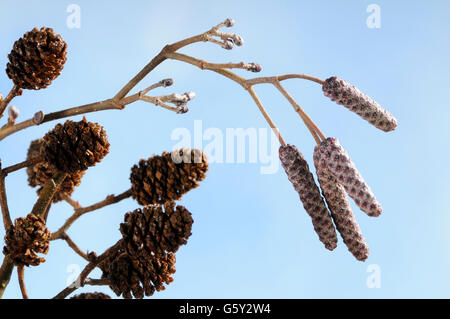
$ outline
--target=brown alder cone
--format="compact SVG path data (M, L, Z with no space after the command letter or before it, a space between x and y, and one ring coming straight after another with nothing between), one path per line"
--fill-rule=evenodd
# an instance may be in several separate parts
M28 183L32 187L40 186L37 191L38 196L39 196L45 184L57 171L55 167L44 161L31 166L27 167ZM57 202L63 200L65 195L70 196L75 189L75 187L81 185L81 180L85 172L86 171L80 171L67 175L63 182L54 195L52 201ZM27 160L30 160L41 155L41 147L43 143L43 139L39 139L31 142L27 155Z
M49 239L51 235L50 231L46 226L43 218L30 213L24 218L17 218L12 226L7 231L5 237L5 245L3 249L3 253L10 256L15 265L36 266L45 261L45 259L38 256L36 253L47 254L49 249Z
M192 225L194 221L190 212L184 207L180 205L176 206L174 202L167 202L164 206L160 205L149 205L126 214L124 218L124 222L120 226L120 230L123 236L125 248L130 256L136 256L140 254L143 249L158 256L164 255L167 252L176 252L181 245L185 245L191 234Z
M355 258L361 261L365 261L369 255L369 247L368 247L353 213L345 191L342 185L340 185L328 169L325 161L321 159L320 152L318 152L318 146L315 146L314 161L319 182L324 196L334 222L346 245Z
M285 170L288 177L298 194L306 211L311 218L314 229L319 237L320 241L324 244L327 249L332 250L336 248L337 244L337 237L335 229L327 208L320 193L319 189L314 180L312 173L310 172L308 164L301 153L296 146L288 144L279 148L279 154L282 165Z
M337 103L344 106L364 119L376 127L386 132L394 130L397 126L397 121L393 116L393 115L383 108L375 101L355 87L350 84L346 81L334 76L324 81L322 89L325 95Z
M160 291L165 289L164 284L170 284L173 280L172 276L175 272L175 265L176 259L174 253L168 253L158 257L152 254L148 254L145 250L141 250L141 254L131 257L125 250L120 249L117 253L105 260L100 266L103 272L102 278L110 281L109 286L117 296L122 296L127 299L136 298L141 300L144 296L152 296L155 291Z
M83 120L76 122L68 120L63 124L58 124L43 137L43 141L42 152L45 156L45 160L59 170L66 173L73 173L83 171L99 162L108 154L110 145L103 127L96 123L88 122L83 116Z
M207 157L200 149L181 149L171 153L165 152L161 155L155 155L147 160L141 159L138 164L132 167L130 176L132 196L140 205L163 204L167 201L178 200L187 192L199 186L199 182L205 178L208 167Z
M364 180L347 153L336 138L328 138L318 146L316 153L320 154L320 158L325 162L329 170L337 180L345 189L348 194L355 202L358 207L368 215L372 217L378 217L382 212L382 208L380 204L376 199L370 188Z
M55 78L59 76L67 59L66 57L67 45L60 35L54 33L52 28L43 27L40 29L35 28L16 41L11 52L8 56L9 62L7 63L6 72L9 78L12 79L15 85L23 89L30 89L37 90L48 87Z
M94 292L90 293L83 293L75 295L68 299L102 299L106 300L107 299L111 299L111 297L103 293L99 292Z

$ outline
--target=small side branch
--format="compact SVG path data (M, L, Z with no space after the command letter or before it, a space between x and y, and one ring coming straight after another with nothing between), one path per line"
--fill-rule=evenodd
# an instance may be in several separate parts
M86 280L89 274L103 261L112 254L116 252L120 248L122 244L122 240L119 240L117 243L105 251L102 255L96 257L91 253L89 257L91 260L86 266L80 274L78 278L70 285L57 294L53 299L63 299L65 298L77 289L84 286L86 284Z
M8 284L10 280L11 275L14 268L14 266L13 262L10 257L6 255L3 260L3 262L0 268L0 299L1 299Z
M281 145L285 146L286 144L278 129L268 114L261 102L256 93L252 87L251 86L248 90L249 93L258 107L260 111L264 117L275 134L278 138Z
M75 209L79 208L81 207L78 201L73 200L69 195L65 194L63 194L63 199L71 206Z
M61 172L59 171L54 174L54 176L46 182L39 197L34 206L32 210L32 213L37 216L42 216L46 221L49 207L51 204L54 195L60 186L63 182L67 175L67 173Z
M26 167L32 166L43 161L45 159L41 156L37 156L39 157L31 158L33 159L23 161L23 162L12 165L1 170L2 172L5 176L8 175L8 174Z
M88 255L80 249L70 237L65 233L62 234L61 239L65 240L69 247L73 249L75 253L76 253L80 256L87 261L89 261Z
M80 217L85 214L99 209L112 204L117 203L124 199L131 197L131 189L130 189L116 196L112 195L107 196L104 200L89 206L85 207L81 207L74 210L74 212L58 230L51 235L51 240L62 239L62 237L74 222Z
M7 96L1 101L0 106L0 118L2 118L5 110L14 97L19 96L23 93L22 89L15 85L13 87Z
M324 140L326 139L324 135L321 131L317 126L303 110L301 107L279 82L280 81L275 81L273 84L282 94L289 102L297 113L298 113L305 124L310 131L318 146L321 142L320 137L323 141Z
M23 299L29 299L25 284L24 279L24 266L22 265L18 266L17 267L17 271L19 284Z
M0 204L2 213L2 217L5 230L8 230L10 226L11 227L12 223L10 215L7 201L7 197L5 185L5 176L6 176L1 168L1 160L0 162Z
M110 281L107 279L99 279L87 278L85 281L85 285L98 286L106 286L110 284Z

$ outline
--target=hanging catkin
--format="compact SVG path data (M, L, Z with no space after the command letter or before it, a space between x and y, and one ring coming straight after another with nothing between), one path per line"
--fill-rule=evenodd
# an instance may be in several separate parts
M337 236L330 215L318 188L310 171L308 164L301 153L295 145L280 146L279 154L282 165L289 179L293 185L299 196L307 213L311 217L314 229L327 249L332 250L337 246Z

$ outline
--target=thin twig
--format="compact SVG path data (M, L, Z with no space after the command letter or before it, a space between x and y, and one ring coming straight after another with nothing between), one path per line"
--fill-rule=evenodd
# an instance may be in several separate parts
M104 260L120 248L122 244L122 238L116 244L109 248L101 255L95 258L89 262L80 274L78 278L70 285L57 294L53 299L63 299L65 298L77 289L84 286L88 275Z
M14 264L12 260L9 256L10 255L6 255L3 260L2 264L0 268L0 299L1 299L8 284L14 267Z
M99 279L87 278L85 281L85 285L98 286L106 286L110 284L110 280L105 278L101 279Z
M2 217L5 230L8 230L12 223L10 215L7 201L7 197L5 185L5 175L1 169L1 160L0 162L0 204L2 213Z
M45 184L38 199L35 204L33 208L31 213L37 216L42 216L46 221L47 217L46 214L51 203L54 195L60 186L63 182L67 175L67 173L57 171Z
M19 284L23 299L29 299L25 284L24 279L24 266L22 265L18 266L17 267L17 271Z
M273 131L278 138L281 145L286 146L286 144L278 129L270 117L267 113L264 107L255 92L252 86L248 90L249 93L257 105L260 111L263 115L266 120Z
M176 60L190 64L195 66L203 70L204 69L208 70L213 71L227 77L236 82L242 86L246 89L248 88L247 81L246 79L230 71L223 68L212 67L210 68L204 68L205 61L183 54L176 52L171 52L166 54L167 57L171 59ZM215 64L211 63L208 65L213 66L217 64Z
M43 161L45 157L41 156L37 156L37 157L12 165L1 170L5 176L12 172L31 166L32 166Z
M296 112L298 113L305 124L310 131L318 146L321 142L319 138L319 136L322 140L326 140L323 134L319 128L317 126L304 111L301 107L294 99L285 88L281 85L279 81L275 81L273 84L282 94L289 102L293 107Z
M13 87L6 97L1 101L0 106L0 118L4 117L3 116L3 114L6 108L12 100L13 98L22 94L22 89L19 87L15 85Z
M81 207L78 201L73 200L70 195L69 197L65 192L62 196L64 200L65 201L75 209L79 208Z
M78 218L85 214L99 209L112 204L119 202L124 199L131 197L131 189L130 189L116 196L112 195L107 196L104 200L89 206L85 207L80 207L74 210L73 215L69 217L61 227L55 232L51 236L51 240L61 239L63 235Z
M216 35L219 28L232 26L232 24L228 22L231 19L227 19L216 26L212 28L208 31L198 35L176 42L170 45L167 45L137 74L115 95L114 100L118 101L122 99L144 78L155 68L160 64L167 59L167 54L178 50L188 45L199 42L205 42L210 41L212 35Z
M68 233L63 233L63 236L62 234L61 239L65 240L69 246L71 248L80 256L86 260L89 261L88 255L79 248L75 243L67 234Z

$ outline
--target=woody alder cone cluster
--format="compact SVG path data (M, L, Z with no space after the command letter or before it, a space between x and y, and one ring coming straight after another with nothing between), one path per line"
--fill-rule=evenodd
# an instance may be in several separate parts
M132 257L123 249L119 249L116 254L105 260L100 266L103 271L102 278L109 280L109 286L117 296L122 296L127 299L136 298L141 299L145 296L152 296L155 291L160 291L165 289L164 284L170 284L173 280L172 276L175 272L175 265L176 259L174 253L167 253L161 256L157 256L142 250L140 254Z
M140 254L142 249L159 256L163 256L166 252L176 252L180 246L186 244L191 232L193 221L191 213L184 207L180 205L176 206L174 202L167 202L163 207L160 205L149 205L126 214L124 218L124 222L120 226L120 230L123 236L125 246L127 251L130 256L136 256Z
M332 100L354 112L367 121L376 127L386 132L394 130L397 126L397 120L388 111L383 108L375 101L355 87L350 84L346 81L334 76L325 80L322 87L324 94Z
M103 293L99 292L94 292L92 293L83 293L75 295L69 299L111 299L111 297Z
M369 255L369 249L362 234L358 224L353 213L345 191L342 185L338 183L336 179L328 169L326 165L317 152L318 146L315 147L314 161L317 174L321 189L337 229L341 235L345 244L356 259L362 261L366 260Z
M15 265L36 266L45 261L45 259L38 256L37 253L47 254L49 247L49 240L51 233L45 225L45 222L43 218L30 213L25 218L21 217L16 219L14 225L9 228L5 236L5 246L3 250L3 253L11 258Z
M186 149L181 149L171 153L165 152L161 155L155 155L147 160L140 160L138 164L132 167L130 178L132 188L132 197L137 200L140 205L158 204L162 204L168 201L181 199L182 195L191 190L199 186L199 182L205 178L208 167L207 157L201 150L195 149L190 150Z
M89 123L84 117L82 121L76 122L68 120L63 124L57 124L54 129L48 132L43 138L43 143L42 150L46 161L60 171L72 174L76 172L83 171L99 162L108 154L110 145L107 139L106 133L99 124L90 122Z
M289 179L298 193L305 209L311 218L314 228L320 239L324 244L327 249L332 250L337 246L337 237L335 229L327 208L320 193L319 189L314 180L312 173L310 172L308 164L301 153L295 145L280 146L279 154L282 165Z
M45 161L27 167L28 182L31 187L40 186L37 192L39 196L45 184L56 172L55 167ZM54 195L52 201L57 202L63 200L65 195L71 195L76 187L80 185L83 176L86 171L79 171L67 175L67 176ZM31 142L27 155L27 161L42 155L41 148L44 140L40 139Z
M6 72L9 78L13 80L14 84L20 88L38 90L47 87L61 72L66 59L67 46L61 36L53 32L53 29L44 27L39 30L36 28L24 34L24 36L16 41L11 52L8 56L9 61L7 64Z

